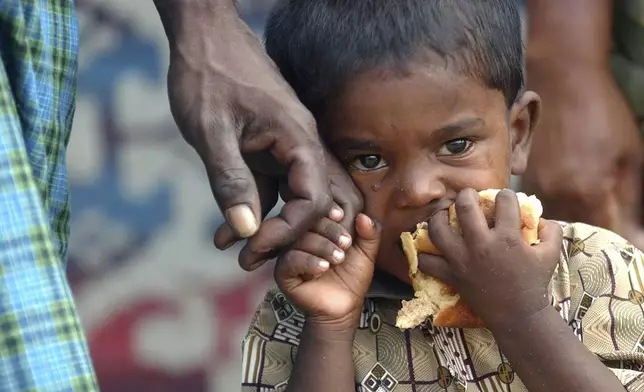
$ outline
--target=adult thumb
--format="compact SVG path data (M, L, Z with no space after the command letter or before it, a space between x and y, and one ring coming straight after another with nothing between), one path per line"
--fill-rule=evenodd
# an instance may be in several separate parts
M241 154L239 143L231 129L226 128L220 131L215 142L204 144L198 151L205 165L213 195L228 224L239 238L247 238L255 234L258 230L261 219L260 197L254 177L244 160Z
M366 215L361 213L356 218L356 222L355 226L356 230L355 247L367 258L371 261L375 262L379 249L381 237L381 228L380 224Z

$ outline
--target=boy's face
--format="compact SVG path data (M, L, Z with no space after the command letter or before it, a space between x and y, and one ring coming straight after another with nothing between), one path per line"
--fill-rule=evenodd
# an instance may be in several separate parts
M404 77L373 72L363 74L353 80L344 93L333 105L323 127L324 138L331 149L345 164L365 199L365 213L383 224L383 237L376 266L408 283L408 264L400 246L400 233L406 231L414 231L417 223L426 220L435 212L452 204L458 192L466 187L481 190L491 188L507 188L511 174L521 174L526 166L532 130L539 107L538 97L533 93L525 93L509 112L502 93L485 87L475 79L454 75L446 70L415 67Z

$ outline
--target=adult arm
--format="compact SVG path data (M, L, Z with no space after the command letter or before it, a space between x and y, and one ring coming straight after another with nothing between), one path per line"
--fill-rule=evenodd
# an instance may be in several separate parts
M641 181L641 144L634 118L612 75L609 64L611 45L612 0L583 1L528 0L528 18L527 73L528 87L541 95L544 109L542 120L536 131L528 169L523 178L523 186L526 191L536 193L543 201L547 216L568 221L580 221L611 229L634 241L635 215L639 205L639 185Z
M528 63L536 63L542 60L565 66L572 61L585 67L592 67L603 70L607 65L607 57L611 48L612 8L613 0L597 0L590 4L583 0L571 0L564 2L553 0L528 0L527 5L528 27Z
M215 245L224 249L240 238L250 238L240 257L240 264L246 269L257 268L277 250L289 244L321 217L328 215L333 199L344 209L347 228L361 208L361 197L346 173L337 169L338 162L322 148L313 116L300 102L265 53L257 37L239 17L234 0L154 0L170 44L170 65L168 75L168 86L171 109L175 120L186 141L197 151L205 166L214 196L227 222L215 234ZM279 216L260 223L277 202L280 183L288 192L288 199Z

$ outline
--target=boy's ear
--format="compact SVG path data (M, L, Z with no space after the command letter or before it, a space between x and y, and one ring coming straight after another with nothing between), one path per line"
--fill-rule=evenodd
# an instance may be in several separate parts
M527 91L521 94L519 98L513 105L510 112L510 139L511 143L510 148L510 161L511 173L515 175L522 175L526 169L527 164L532 142L533 133L539 119L541 111L541 101L539 96L535 92Z

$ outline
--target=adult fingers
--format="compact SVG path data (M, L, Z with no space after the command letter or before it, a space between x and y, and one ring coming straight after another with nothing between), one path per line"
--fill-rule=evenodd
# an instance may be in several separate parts
M247 242L242 248L238 256L238 262L241 268L247 271L251 272L256 270L262 266L268 261L276 257L283 252L283 249L272 250L258 251L252 249Z
M338 205L334 205L331 209L329 214L329 218L338 223L342 222L345 218L345 214L343 210Z
M344 226L344 222L345 222L349 215L347 215L339 204L333 203L327 217L340 224ZM288 187L287 183L283 181L279 181L279 195L285 203L286 202L297 198L291 191Z
M200 143L194 144L205 166L213 195L228 224L239 238L247 238L255 234L259 228L260 214L261 210L260 199L253 175L243 159L236 126L227 117L219 119L218 129L210 132L199 132L204 136Z
M245 147L252 151L267 144L271 145L271 153L288 171L287 182L291 197L284 205L279 215L263 222L256 234L249 241L250 248L256 251L263 251L279 249L291 243L300 235L307 230L320 218L329 214L332 202L322 146L315 131L315 123L309 115L303 120L298 120L298 116L281 111L270 122L272 132L249 132L255 136L245 142Z
M254 177L260 199L261 207L261 218L263 219L273 208L277 202L279 196L277 190L278 184L277 180L268 176L257 173L254 173ZM233 245L238 241L242 239L232 228L228 222L224 221L215 232L214 239L214 244L218 249L223 250L227 249Z

